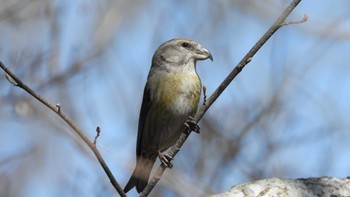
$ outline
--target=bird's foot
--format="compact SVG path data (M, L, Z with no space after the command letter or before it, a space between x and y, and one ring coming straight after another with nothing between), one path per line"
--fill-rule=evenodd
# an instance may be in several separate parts
M197 133L200 133L200 128L196 122L194 121L193 117L189 116L190 117L186 120L185 125L188 129L188 131L193 131Z
M165 153L163 154L160 150L156 150L158 151L158 156L160 160L166 167L171 168L173 167L173 164L171 163L172 157Z

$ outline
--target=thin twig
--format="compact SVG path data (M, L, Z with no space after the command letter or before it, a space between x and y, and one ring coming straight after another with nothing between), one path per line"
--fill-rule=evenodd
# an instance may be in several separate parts
M10 76L11 75L6 74L5 78L12 84L15 86L17 86L19 85L15 83Z
M282 23L281 26L285 26L294 24L298 24L306 22L308 19L308 15L306 14L304 14L304 16L301 20L297 21L293 21L285 22Z
M60 113L61 111L61 107L60 103L58 103L56 104L57 110L57 112Z
M89 147L93 152L98 160L100 164L109 178L111 182L111 183L121 196L126 196L126 195L119 184L116 180L106 163L98 150L95 146L86 136L83 132L75 123L75 122L68 118L62 110L60 105L54 105L49 102L38 94L24 83L17 77L0 61L0 67L7 73L6 77L14 86L21 88L27 92L43 104L49 108L54 112L68 124L76 133ZM16 83L13 83L10 81L14 81ZM8 78L10 77L11 79Z
M287 17L292 11L300 2L302 0L293 0L289 6L287 7L276 21L269 29L251 49L225 79L215 91L209 98L206 103L207 104L202 106L194 118L194 122L198 122L209 108L232 81L242 70L246 64L248 64L252 59L252 58L257 52L266 42L282 25ZM144 190L140 196L144 197L148 196L157 183L160 179L162 175L166 168L162 163L158 168L151 180ZM168 152L168 154L172 159L177 153L183 144L190 134L192 132L186 132L184 131L175 144Z
M100 133L101 131L99 126L97 126L96 131L96 136L95 136L93 144L96 146L97 140L100 135Z

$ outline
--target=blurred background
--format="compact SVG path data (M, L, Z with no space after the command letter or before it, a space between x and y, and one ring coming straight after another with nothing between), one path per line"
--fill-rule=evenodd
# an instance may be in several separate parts
M89 138L93 140L97 125L102 129L97 145L119 183L124 187L135 165L135 149L139 111L144 86L154 52L161 43L175 37L187 37L197 41L210 50L214 57L214 62L206 61L198 63L197 69L209 96L253 45L273 23L291 0L198 0L194 1L80 0L0 0L0 60L39 94L55 104L60 103L61 109L81 127ZM200 196L222 192L237 184L270 177L293 178L303 178L324 176L345 177L350 175L350 64L350 0L330 1L302 1L287 20L300 21L305 13L310 17L307 23L283 27L269 40L208 111L200 122L201 135L192 134L173 162L174 168L166 171L160 182L152 192L150 196ZM117 196L116 192L93 154L71 129L52 112L22 90L11 85L0 70L0 196L33 196L37 197L58 196ZM137 196L133 189L128 195Z

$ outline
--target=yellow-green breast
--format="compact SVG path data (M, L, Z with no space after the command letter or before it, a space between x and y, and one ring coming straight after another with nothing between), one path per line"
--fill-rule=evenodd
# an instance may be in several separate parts
M155 93L154 97L157 107L161 108L164 113L169 113L169 111L173 113L184 114L193 116L195 115L200 97L201 88L201 84L200 80L195 72L181 72L172 74L168 73L163 73L158 76L158 80L156 80L158 84Z

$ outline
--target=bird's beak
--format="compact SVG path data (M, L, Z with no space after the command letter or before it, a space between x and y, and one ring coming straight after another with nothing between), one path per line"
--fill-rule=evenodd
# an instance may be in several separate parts
M208 58L212 61L213 61L213 57L211 53L207 50L209 55Z
M208 50L205 48L203 48L204 53L203 51L203 53L207 55L207 58L211 60L212 62L213 60L213 59L212 55L209 50Z
M202 48L197 51L198 56L198 60L202 60L209 59L212 61L213 61L213 58L211 53L207 49L202 47Z

